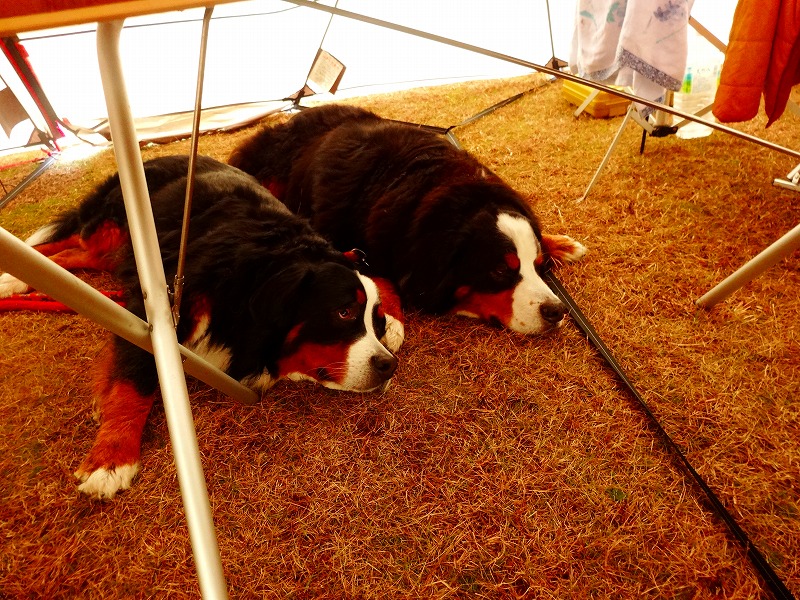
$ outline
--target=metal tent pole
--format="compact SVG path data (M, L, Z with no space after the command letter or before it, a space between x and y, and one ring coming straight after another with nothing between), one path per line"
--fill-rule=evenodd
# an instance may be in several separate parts
M184 283L184 272L194 187L195 165L198 149L203 87L208 34L213 7L207 7L204 13L200 48L195 100L189 160L180 243L176 273L174 280L172 312L174 325L177 329L180 318L180 308Z
M191 542L200 589L204 598L227 598L227 590L211 513L176 335L173 324L167 286L139 148L123 75L119 47L119 38L123 20L98 23L97 48L102 83L109 115L109 122L129 226L130 235L142 288L161 390Z
M561 71L544 66L522 59L442 36L357 13L329 6L308 0L283 0L291 4L325 12L412 35L514 64L603 91L652 108L719 130L736 137L800 159L800 151L793 150L715 122L707 122L694 115L657 102L641 98L633 94Z
M148 324L137 317L75 276L29 246L0 226L0 269L13 275L43 293L62 303L111 332L147 351L153 353ZM179 346L185 372L242 403L250 405L258 402L260 396L185 347Z
M788 256L800 247L800 224L799 224L757 255L702 296L695 302L700 307L709 308L724 300L734 292Z

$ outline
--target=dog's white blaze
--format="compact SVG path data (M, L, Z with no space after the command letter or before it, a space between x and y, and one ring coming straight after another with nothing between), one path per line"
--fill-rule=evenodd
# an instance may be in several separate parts
M540 306L544 303L551 302L556 303L560 301L535 270L535 262L541 251L540 245L528 220L521 217L500 212L497 219L497 226L500 231L511 239L516 249L520 264L521 281L517 285L512 296L512 318L508 325L510 329L526 334L535 333L548 329L553 326L541 317Z
M84 482L77 487L79 491L93 498L103 500L108 500L113 499L117 492L124 490L129 489L134 478L139 470L140 464L137 462L133 464L118 466L110 470L104 468L100 468L88 474L84 473L76 473L76 476Z
M372 279L364 276L357 272L357 275L365 289L367 299L365 308L364 319L367 335L372 337L377 342L377 337L374 326L373 316L375 307L379 300L379 293L376 285Z
M210 323L210 317L207 315L203 315L198 320L191 336L183 343L186 347L192 350L199 356L220 370L224 371L230 366L231 360L231 353L227 348L211 343L209 338L208 331Z
M346 374L341 383L325 382L326 387L338 389L361 390L366 391L380 387L375 385L371 360L374 356L382 356L389 359L392 355L378 339L374 328L373 317L374 308L379 299L377 287L371 279L358 274L366 293L367 298L364 316L364 322L367 332L349 348L346 361L347 368Z

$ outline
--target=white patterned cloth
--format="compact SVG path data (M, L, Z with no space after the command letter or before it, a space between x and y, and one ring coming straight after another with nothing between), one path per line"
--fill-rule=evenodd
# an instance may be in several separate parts
M679 90L686 66L688 19L694 0L578 0L570 60L570 70L587 79L613 85L632 87L634 94L646 99L663 102L665 89ZM649 110L640 106L640 111L646 114Z

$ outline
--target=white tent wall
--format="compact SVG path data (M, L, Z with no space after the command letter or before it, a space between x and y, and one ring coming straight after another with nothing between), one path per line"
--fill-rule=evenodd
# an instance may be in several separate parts
M338 16L329 23L329 14L278 0L257 0L221 5L215 9L209 36L203 108L282 99L300 89L324 35L323 47L347 66L337 97L470 79L505 77L527 73L528 69L475 53ZM440 35L543 65L553 56L568 59L577 0L551 0L552 48L546 0L507 0L489 3L484 0L406 0L402 2L383 0L325 0L324 4ZM198 9L149 17L128 19L121 40L123 61L134 116L141 117L188 111L193 107L203 9ZM97 66L94 27L80 27L40 32L21 37L33 68L58 115L74 124L91 126L107 116ZM696 0L692 14L721 39L726 42L736 0Z
M207 107L283 98L301 88L330 18L323 12L297 7L279 0L260 0L216 7L210 31L203 105ZM342 93L424 85L437 82L486 77L503 77L527 72L520 67L404 34L335 16L325 39L324 47L348 67L340 88ZM532 60L547 61L551 54L545 2L517 0L491 5L482 0L431 3L422 0L402 2L339 2L338 7L406 25ZM154 18L128 19L122 38L122 52L134 115L138 117L190 110L193 105L202 9L169 14L170 24L158 24ZM90 123L106 116L96 65L93 30L82 28L83 32L49 38L39 33L24 41L34 68L58 113L74 123Z
M0 109L10 111L1 115L5 124L0 129L0 150L24 148L28 144L36 144L35 140L51 138L56 132L51 131L49 124L25 82L5 54L0 53L0 92L11 95Z
M528 73L528 69L425 39L336 16L326 39L326 48L346 64L352 73L346 73L341 87L350 90L372 86L417 85L473 78L513 76ZM337 5L341 9L402 25L534 62L546 63L552 55L546 5L544 1L486 3L482 0L465 0L459 3L416 0L409 2L375 2L368 0L343 0ZM568 48L568 38L561 36L559 45L564 53Z

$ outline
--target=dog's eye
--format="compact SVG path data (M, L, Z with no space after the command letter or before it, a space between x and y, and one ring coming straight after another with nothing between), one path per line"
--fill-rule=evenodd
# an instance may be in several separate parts
M500 279L505 278L509 273L510 269L506 264L501 264L494 269L491 273L492 277L496 279Z
M503 282L512 278L520 269L520 261L516 253L509 252L503 256L502 261L498 261L490 272L490 276L495 280L499 282Z
M338 317L343 320L353 320L357 317L355 312L352 308L348 307L347 308L343 308L338 311L337 314Z

